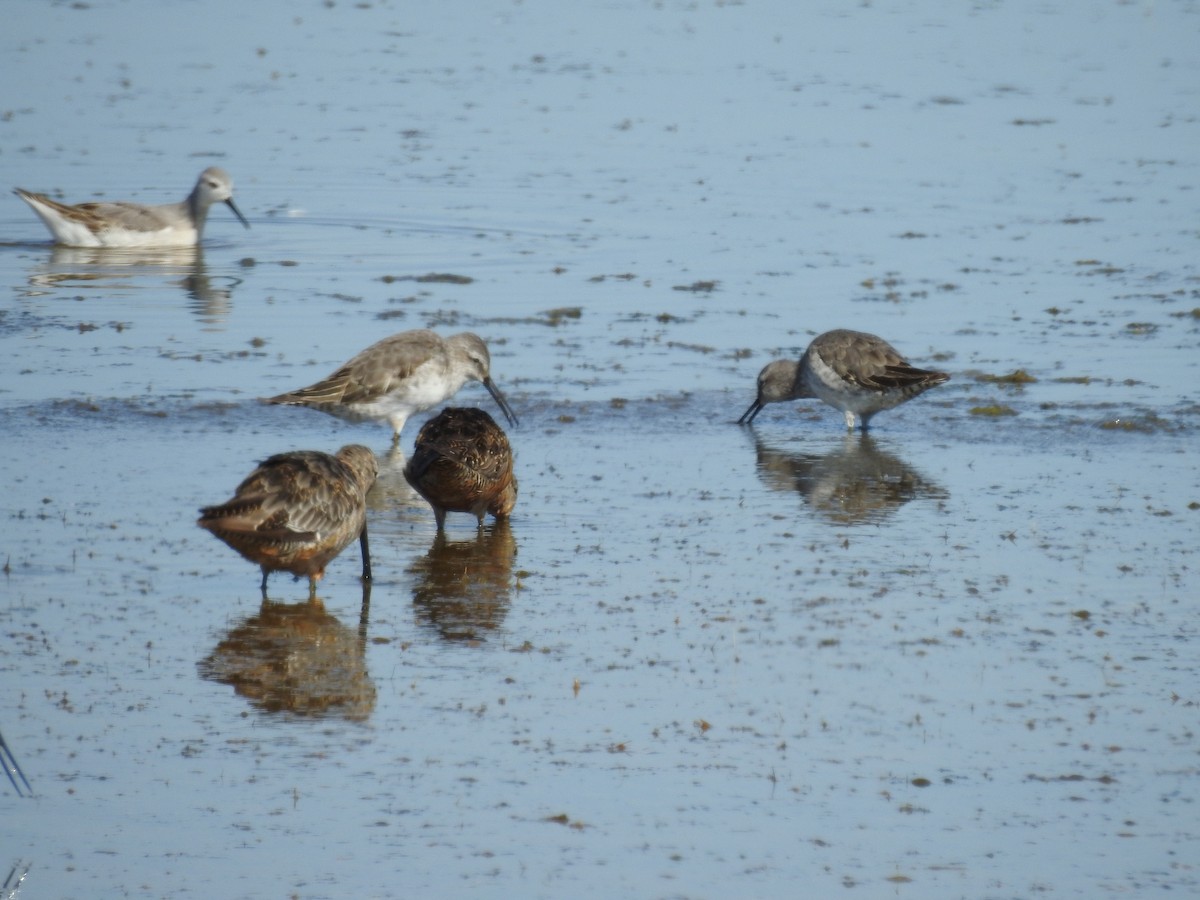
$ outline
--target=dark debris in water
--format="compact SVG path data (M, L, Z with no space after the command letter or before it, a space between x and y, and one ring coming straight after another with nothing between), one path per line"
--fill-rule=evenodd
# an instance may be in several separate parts
M1131 335L1140 336L1151 335L1158 331L1158 325L1153 323L1141 322L1130 322L1125 327L1125 332Z
M699 293L710 293L718 289L720 282L717 280L703 280L696 281L689 285L675 285L672 289L676 291Z
M1036 383L1038 379L1023 369L1018 369L1005 375L997 375L982 373L974 376L976 382L1019 386L1031 383Z
M586 828L586 824L577 820L571 820L564 812L556 815L546 817L544 821L550 823L563 825L569 828L577 830L582 830Z
M715 353L717 348L707 345L694 344L669 341L666 345L672 349L681 349L706 354Z
M52 411L72 418L81 417L97 417L115 420L123 416L132 414L140 417L165 418L170 414L168 410L130 398L107 398L100 400L71 398L52 401L48 406Z
M1026 776L1029 781L1033 781L1045 783L1062 782L1079 782L1094 781L1101 784L1112 784L1118 780L1114 777L1107 774L1092 778L1076 773L1057 775L1040 775L1031 773Z
M579 320L582 316L582 307L560 307L543 311L538 316L514 317L493 317L481 318L476 321L491 324L520 325L539 325L551 327L557 327L571 320Z
M92 414L101 412L101 407L92 401L87 401L71 399L67 400L59 400L53 401L51 405L55 410L73 413L85 413Z
M1087 271L1081 274L1090 275L1102 275L1107 276L1123 274L1125 270L1119 267L1110 265L1106 265L1097 260L1091 259L1085 259L1083 260L1077 260L1075 264L1081 267L1089 267Z
M557 326L567 319L580 319L582 315L582 307L574 306L576 307L561 307L548 310L543 313L545 324L553 327Z
M963 290L959 284L948 281L938 281L930 279L916 279L917 287L902 291L901 287L907 283L898 273L890 272L883 276L865 278L859 284L870 293L866 296L853 298L858 301L899 303L905 300L923 299L930 296L931 292L949 293ZM897 238L910 240L928 238L928 234L909 231L898 235Z
M1000 417L1015 416L1019 414L1011 407L1004 404L992 404L972 407L969 411L972 416L993 417Z
M1176 430L1175 425L1169 421L1153 413L1141 413L1136 415L1111 418L1100 423L1099 427L1103 430L1148 433L1168 432Z
M401 276L391 275L381 276L380 281L387 284L403 281L413 281L419 283L431 283L465 285L473 283L474 279L468 276L446 273L429 273L421 276L405 275Z

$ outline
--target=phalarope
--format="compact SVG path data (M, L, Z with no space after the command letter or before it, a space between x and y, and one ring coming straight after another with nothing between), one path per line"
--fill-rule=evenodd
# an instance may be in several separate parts
M150 206L129 202L87 202L75 205L62 204L44 195L17 188L13 191L30 206L51 232L57 244L74 247L143 248L167 248L197 245L200 241L209 209L215 203L224 202L247 229L250 225L232 200L232 179L223 169L211 167L202 172L189 196L181 202L155 206Z

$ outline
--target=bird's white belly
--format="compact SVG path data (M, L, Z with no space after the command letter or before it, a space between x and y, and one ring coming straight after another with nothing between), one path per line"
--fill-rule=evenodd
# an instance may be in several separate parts
M355 410L364 415L385 418L402 415L406 418L414 413L429 409L453 395L462 385L465 379L452 379L438 366L428 364L419 367L406 378L383 394L369 401L361 401L354 404Z
M169 227L153 231L138 231L121 228L106 229L99 234L100 243L91 245L115 248L172 248L193 246L199 241L194 228Z

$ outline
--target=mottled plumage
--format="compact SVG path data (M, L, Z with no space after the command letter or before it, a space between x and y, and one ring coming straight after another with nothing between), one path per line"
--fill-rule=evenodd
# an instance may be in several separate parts
M58 244L74 247L145 248L150 247L168 248L197 245L201 238L209 209L216 202L227 204L246 228L250 226L232 199L233 181L225 171L215 166L203 171L189 196L182 202L153 206L129 202L87 202L75 205L62 204L44 195L17 188L14 192L30 206L50 231Z
M950 379L947 373L913 367L889 344L878 336L860 332L840 329L823 333L812 341L800 360L776 360L764 367L758 377L756 399L737 422L749 424L767 403L809 398L818 399L844 412L847 429L854 430L856 417L860 418L862 431L867 431L870 420L877 412L892 408Z
M513 455L508 439L502 430L486 412L472 408L447 408L425 424L418 433L413 454L404 470L405 477L412 486L433 508L438 530L443 530L446 511L469 512L476 516L481 527L486 512L497 518L507 517L513 510L517 497L517 481L513 473Z
M369 580L371 576L367 534L365 497L377 478L378 464L372 450L360 445L347 445L333 455L315 451L299 451L277 454L262 462L236 489L234 497L226 503L202 509L198 523L263 570L262 591L266 594L267 576L274 571L285 571L309 578L311 595L327 566L355 537L359 539L363 565L362 579Z
M402 428L411 415L431 408L453 396L469 379L481 382L493 397L510 423L516 425L517 419L490 375L490 355L484 341L473 333L465 332L443 338L430 330L412 330L390 336L365 349L328 377L314 385L266 399L267 403L306 406L351 420L372 419L389 421L394 432L393 441L398 443Z

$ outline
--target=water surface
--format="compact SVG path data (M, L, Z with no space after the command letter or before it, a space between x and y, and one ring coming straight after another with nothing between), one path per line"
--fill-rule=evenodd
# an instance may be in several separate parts
M639 896L1078 897L1196 890L1196 644L1198 275L1195 263L1198 11L1194 4L895 6L744 4L281 4L166 6L133 1L20 7L0 41L8 83L23 86L4 106L4 182L64 197L177 201L208 164L228 168L252 230L215 208L201 253L111 254L57 249L17 197L0 206L3 467L0 728L37 794L0 793L0 865L27 865L30 896L301 896ZM492 346L493 375L517 410L518 508L507 529L454 518L445 540L399 474L417 422L394 452L388 428L255 401L316 380L381 336L414 327L478 331ZM369 500L376 583L364 594L353 547L332 564L313 607L305 584L275 575L264 607L256 569L193 525L197 507L223 499L259 459L286 449L333 449L357 441L377 449L383 473ZM762 365L836 326L880 333L919 363L950 371L951 383L877 419L871 439L846 438L838 412L809 402L770 406L750 429L736 426ZM495 408L477 384L455 401Z

